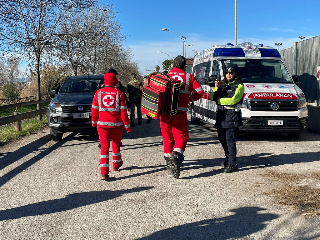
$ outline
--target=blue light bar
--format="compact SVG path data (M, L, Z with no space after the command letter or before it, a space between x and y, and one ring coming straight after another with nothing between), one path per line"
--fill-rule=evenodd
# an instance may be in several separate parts
M277 49L271 49L259 48L260 54L261 52L261 57L278 57L280 58L281 56Z
M214 56L230 56L241 57L245 57L245 56L244 52L242 48L216 48L214 51Z

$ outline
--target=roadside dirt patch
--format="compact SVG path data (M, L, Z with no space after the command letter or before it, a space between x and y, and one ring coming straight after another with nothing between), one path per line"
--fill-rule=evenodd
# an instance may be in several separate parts
M262 175L273 179L280 183L279 187L269 192L266 192L266 194L274 196L278 203L283 205L290 206L301 211L303 215L307 216L311 216L320 215L320 173L300 174L287 173L272 171L266 171L268 172Z

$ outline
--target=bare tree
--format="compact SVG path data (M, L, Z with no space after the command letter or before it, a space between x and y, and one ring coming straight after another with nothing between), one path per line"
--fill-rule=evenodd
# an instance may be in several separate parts
M64 20L59 23L59 36L60 40L57 44L56 48L58 57L60 62L63 61L71 65L75 75L80 74L94 74L104 72L102 71L100 61L111 62L101 57L106 52L111 53L114 49L118 48L124 40L124 36L121 32L121 25L117 22L113 6L96 6L84 11L83 11L81 15L75 15L72 17L64 18Z
M13 52L21 54L28 58L31 61L35 63L35 68L37 75L37 99L41 100L40 83L40 73L42 57L44 53L49 53L51 45L56 41L56 31L57 25L65 15L74 16L84 9L92 6L96 2L93 0L0 0L0 47L2 51Z
M4 87L3 88L2 90L3 92L2 93L5 98L10 99L18 98L21 91L22 86L21 85L18 81L19 71L19 59L15 57L12 56L7 59L3 59L3 61L0 61L0 86Z

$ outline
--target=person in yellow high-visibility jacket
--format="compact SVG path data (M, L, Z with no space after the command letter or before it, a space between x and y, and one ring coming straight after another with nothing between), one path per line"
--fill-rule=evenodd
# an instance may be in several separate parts
M216 124L218 135L219 140L224 150L226 158L224 162L221 165L225 167L224 172L229 173L237 171L236 152L237 154L236 145L236 136L240 126L242 125L241 112L240 107L242 103L244 94L244 87L242 81L237 72L238 68L237 64L230 64L226 69L224 79L220 82L216 81L215 87L209 95L209 99L216 101L218 110L217 111L216 120Z

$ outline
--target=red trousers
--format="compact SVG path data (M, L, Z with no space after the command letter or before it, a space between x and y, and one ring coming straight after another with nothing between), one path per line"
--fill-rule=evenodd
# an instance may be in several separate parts
M189 139L188 126L187 113L185 112L181 112L183 113L178 113L172 117L168 114L163 114L160 118L160 123L161 133L163 138L164 152L165 156L169 155L173 153L173 151L177 151L182 153L185 151L186 145Z
M121 161L120 144L122 136L123 128L101 128L99 127L97 128L100 140L101 145L100 160L100 167L101 175L108 175L109 173L109 155L110 141L110 137L112 140L112 160L113 168L118 168Z

